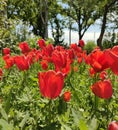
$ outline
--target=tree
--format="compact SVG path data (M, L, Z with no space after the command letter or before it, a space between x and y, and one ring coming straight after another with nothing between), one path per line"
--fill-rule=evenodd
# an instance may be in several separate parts
M52 16L55 12L55 14L59 14L58 13L61 8L61 6L57 4L59 3L57 1L49 0L23 0L18 2L18 0L8 0L8 7L7 11L8 15L8 18L13 18L17 19L15 18L21 19L25 24L25 22L29 22L30 26L31 25L33 33L36 35L40 35L43 38L48 38L48 30L49 20L54 16Z
M0 30L1 28L0 33L0 39L4 39L5 38L5 34L7 31L8 23L7 19L6 10L7 5L6 2L8 1L2 0L0 2Z
M59 19L57 15L56 14L53 18L52 20L51 18L50 24L51 22L52 35L54 39L54 43L55 45L59 45L63 43L64 40L63 35L64 34L63 29L63 25L64 25L63 21Z
M109 0L105 1L107 0L105 0L104 3L103 9L100 10L103 10L102 21L101 29L99 37L97 40L97 44L101 49L102 47L102 40L105 32L107 20L107 16L110 11L112 11L113 8L111 7L115 6L116 2L118 3L117 0L111 0L113 1Z
M7 7L7 0L1 0L0 3L0 49L1 51L4 47L9 46L7 44L11 39L11 31L13 27L12 25L13 25L11 20L9 19L7 19L7 9L6 11Z
M99 0L83 0L85 1L81 0L63 0L63 2L64 2L69 6L65 9L63 10L66 11L68 17L69 17L74 20L77 24L78 25L78 29L75 30L78 31L79 39L82 39L85 33L91 25L93 25L98 18L100 17L100 13L97 10L98 6L97 8L97 4L99 3Z
M26 22L30 22L28 23L32 26L34 34L42 36L43 38L47 38L48 36L48 2L49 4L48 0L24 0L20 1L16 0L8 0L7 5L7 12L8 18L19 19L23 21L24 23Z

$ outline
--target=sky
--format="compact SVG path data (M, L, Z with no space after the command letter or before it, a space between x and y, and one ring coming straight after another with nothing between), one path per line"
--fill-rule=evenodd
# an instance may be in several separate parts
M95 44L97 39L98 39L100 32L100 26L96 25L92 25L88 30L89 31L85 32L85 34L83 38L83 39L85 42L85 43L90 40L95 41ZM71 43L78 43L78 38L79 40L78 34L79 33L75 31L71 31ZM63 35L64 39L64 42L69 44L69 30L67 29L62 30L64 31L64 37ZM52 38L51 31L51 29L49 29L49 37Z

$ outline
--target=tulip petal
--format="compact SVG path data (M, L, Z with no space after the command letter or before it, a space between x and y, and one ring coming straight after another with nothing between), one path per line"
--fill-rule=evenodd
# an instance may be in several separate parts
M106 99L111 98L113 92L111 82L109 80L105 80L103 81L99 81L97 82L93 85L91 87L92 92L97 96L101 98L102 98Z
M61 72L56 72L58 73L54 72L56 71L50 70L46 72L40 72L38 77L39 79L39 81L40 91L43 96L51 99L54 99L59 96L63 87L64 83L64 78Z

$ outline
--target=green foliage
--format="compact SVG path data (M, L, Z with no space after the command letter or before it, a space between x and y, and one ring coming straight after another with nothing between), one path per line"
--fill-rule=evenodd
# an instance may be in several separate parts
M84 50L88 51L87 52L87 54L91 53L97 45L96 45L94 41L87 41L87 42L84 47Z
M56 17L58 16L54 16L53 20L51 22L50 20L52 31L52 35L54 39L55 42L54 45L61 45L62 44L64 40L63 36L64 34L63 30L64 28L63 29L64 23L64 21L63 21L58 18Z
M75 24L75 21L76 22L78 26L79 27L75 30L77 30L79 35L79 39L83 39L81 38L83 37L85 33L91 25L95 23L96 20L100 18L101 15L98 9L99 7L100 6L96 6L101 2L99 0L93 1L95 0L84 0L84 3L83 0L78 0L80 1L76 0L72 1L72 0L71 1L67 0L64 0L65 4L67 4L68 5L66 9L64 9L64 10L69 18L70 18L69 21L69 25L68 23L69 27L71 23L71 27L73 23ZM74 22L70 23L72 21L74 21ZM73 20L70 20L71 19Z
M112 45L110 41L106 39L104 40L103 41L102 45L104 50L105 49L111 48Z
M104 50L105 49L112 48L113 46L118 45L118 35L117 37L118 34L114 32L111 33L109 32L105 34L102 44Z
M2 50L2 45L5 44L5 40L10 36L10 32L8 30L8 25L7 27L8 23L6 12L7 3L6 2L8 1L2 0L0 2L0 50Z
M63 92L61 94L58 98L54 100L50 100L43 97L42 96L39 90L38 83L38 72L42 70L40 63L38 62L32 65L28 71L21 72L14 66L9 69L4 69L4 75L2 81L0 81L0 105L1 103L0 110L0 130L22 130L20 129L27 130L66 130L98 130L103 129L103 130L107 129L108 122L109 122L113 119L118 121L118 113L117 109L118 107L117 103L118 95L118 88L117 90L118 81L117 83L118 78L113 73L109 72L109 76L113 82L114 90L114 97L107 101L102 99L98 99L98 105L95 109L94 96L91 92L90 87L95 81L97 77L90 77L89 72L89 66L83 62L80 64L75 60L71 67L77 66L79 68L75 73L73 70L65 77L65 81L63 90L64 91L69 90L71 91L71 98L70 102L65 102L63 99ZM4 63L1 57L2 65L0 61L0 67L4 68ZM30 45L34 47L34 40L31 39L31 43ZM53 68L51 63L48 69ZM94 44L91 42L88 43L92 46ZM37 38L39 37L34 37Z
M38 35L44 38L47 38L48 21L49 23L50 19L53 19L53 16L59 14L61 11L61 7L62 6L58 5L57 1L45 0L46 1L40 0L35 0L37 1L31 0L29 1L25 0L18 2L16 1L18 0L10 1L12 0L8 0L7 4L8 6L7 5L8 11L7 9L8 18L20 19L21 20L27 22L31 25L33 29L32 30L35 35Z
M90 26L94 24L96 20L100 18L101 17L103 12L103 8L106 4L110 2L109 0L95 0L84 0L84 2L81 0L80 1L76 0L74 1L64 0L61 2L48 0L42 1L44 0L35 0L37 1L32 0L26 1L28 0L23 0L19 2L16 0L5 0L7 1L2 0L0 9L1 7L2 12L0 16L1 19L0 24L5 27L0 30L0 34L2 34L0 37L2 37L2 41L0 38L0 41L2 48L9 45L10 47L15 45L17 42L27 40L27 37L30 37L29 32L27 32L27 24L32 27L32 32L36 35L38 35L44 38L48 37L47 32L48 34L48 25L53 25L52 31L53 37L55 41L56 44L61 43L63 43L63 29L66 27L70 29L70 30L74 30L78 31L79 37L79 39L81 39ZM16 33L16 26L20 23L14 23L17 21L22 21L21 32L20 34ZM116 4L111 10L111 15L113 11L113 14L117 13L117 10L114 8L118 6ZM75 24L76 22L78 26L78 28L74 26ZM55 19L55 16L59 18Z
M1 27L0 32L0 54L2 50L2 49L6 47L12 48L11 49L11 51L15 50L15 45L16 45L19 40L20 42L20 40L16 34L16 24L18 21L16 23L16 21L12 19L7 17L7 0L5 1L6 0L2 0L0 6L0 13L1 11L0 16L0 29ZM22 35L20 34L22 36L23 36L23 32Z

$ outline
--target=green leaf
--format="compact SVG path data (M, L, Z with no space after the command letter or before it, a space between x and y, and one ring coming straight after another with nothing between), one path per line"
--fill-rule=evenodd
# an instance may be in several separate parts
M78 124L80 119L82 118L82 116L80 112L78 111L74 111L76 110L72 109L72 113L75 125L76 124Z
M80 120L79 123L79 129L82 130L88 130L88 127L86 123L82 120Z
M90 123L89 128L89 130L97 130L97 119L93 118Z
M22 130L23 128L24 127L26 122L29 118L29 113L27 113L24 117L24 118L19 125L21 128Z
M65 125L64 123L61 127L61 130L72 130L67 124Z
M0 119L0 126L3 128L0 130L13 130L13 125L12 124L8 124L8 122L3 119Z
M8 120L8 117L5 111L1 106L0 108L0 112L2 116L5 120Z

